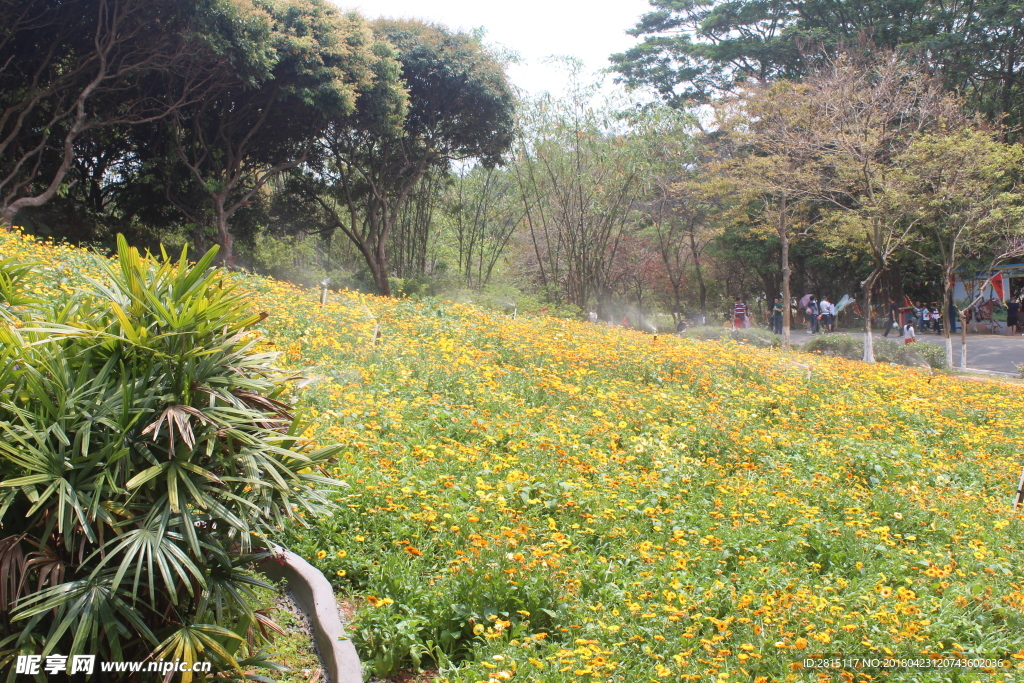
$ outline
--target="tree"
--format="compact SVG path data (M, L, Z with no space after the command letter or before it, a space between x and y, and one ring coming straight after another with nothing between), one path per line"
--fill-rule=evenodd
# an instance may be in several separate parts
M270 180L306 161L314 141L329 123L353 112L358 91L371 84L374 42L369 29L356 14L342 14L323 0L256 0L250 5L232 6L232 12L221 18L217 38L228 44L223 50L226 63L209 66L222 74L217 87L199 103L175 112L170 129L173 156L190 179L193 190L174 181L175 168L166 168L163 183L167 198L197 225L201 233L211 213L216 242L221 246L224 263L233 265L234 256L230 217L249 204ZM197 194L206 200L198 205L193 200Z
M804 95L812 106L807 121L822 175L818 197L831 211L832 241L862 241L871 256L874 266L861 283L864 298L865 324L864 361L874 363L871 315L874 286L896 255L917 237L917 219L910 215L910 207L894 199L890 192L894 157L909 146L915 135L941 124L962 120L959 100L944 93L937 80L914 70L910 64L889 53L858 61L845 56L829 61L803 83Z
M896 161L899 171L895 174L891 201L910 207L925 236L924 244L914 252L938 265L942 270L944 331L948 367L953 368L952 323L949 312L954 303L952 296L956 278L969 279L967 272L975 268L987 274L1009 259L1024 255L1024 195L1016 182L1024 159L1024 150L1018 145L1007 145L996 140L991 132L965 126L956 129L917 136ZM980 293L973 300L969 298L959 309L962 326L960 368L967 368L966 313L979 301Z
M1024 20L1024 8L1018 3L1001 0L886 0L870 3L847 0L785 0L765 3L760 0L651 0L654 7L629 33L644 39L637 46L610 58L627 86L653 88L667 101L679 106L688 101L704 102L744 81L800 80L816 70L819 54L832 55L859 44L889 51L900 50L915 63L915 69L942 76L948 88L962 93L972 106L995 120L1005 119L1009 126L1019 125L1024 101L1024 52L1020 49Z
M89 132L158 121L191 102L201 98L209 85L209 74L199 67L201 47L194 38L196 24L213 2L182 3L171 0L18 0L0 5L0 227L11 226L18 212L44 205L64 191L75 162L78 141ZM171 71L178 75L174 80L165 78Z
M459 270L467 287L482 287L489 283L494 269L513 235L525 217L525 209L519 200L515 174L508 170L483 167L479 166L457 176L452 186L446 209L453 230L457 247Z
M638 198L658 167L669 163L658 148L658 131L665 135L664 146L672 146L669 130L677 130L681 115L659 116L658 112L623 113L607 103L595 104L597 85L581 85L578 65L573 65L572 84L566 96L558 99L548 95L537 99L523 116L521 141L514 166L525 216L525 224L535 260L534 266L542 289L557 304L568 303L583 313L595 298L599 314L610 315L606 309L611 302L613 271L624 235L636 229ZM686 157L675 159L681 168Z
M625 117L630 125L630 135L636 137L641 156L646 160L641 175L640 199L634 205L642 213L649 228L647 239L652 243L661 263L659 275L676 324L682 318L685 286L691 270L697 279L699 311L706 313L707 288L704 279L703 254L717 227L710 218L717 199L713 192L707 192L708 185L695 178L694 167L698 159L698 152L693 135L696 123L692 117L663 105L647 105L637 110L628 112Z
M817 165L815 140L811 128L811 102L805 87L787 82L780 82L767 87L749 88L739 97L723 100L718 106L723 127L737 147L734 155L712 165L712 172L733 183L736 192L750 205L766 224L773 225L781 246L781 276L783 307L782 346L788 350L791 342L791 289L790 244L794 237L807 233L810 225L808 200L818 195L821 173Z
M379 294L390 295L388 249L389 237L408 198L424 174L431 168L446 169L455 160L473 160L487 166L498 162L513 140L513 98L501 62L471 35L420 21L378 21L372 26L377 38L394 46L394 59L378 47L374 84L360 93L355 112L332 121L315 157L302 173L303 192L361 252Z

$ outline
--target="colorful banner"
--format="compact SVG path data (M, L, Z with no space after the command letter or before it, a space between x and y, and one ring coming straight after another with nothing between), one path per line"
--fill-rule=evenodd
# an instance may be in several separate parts
M1004 282L1002 273L1000 271L992 280L992 286L998 300L1003 301L1004 299Z

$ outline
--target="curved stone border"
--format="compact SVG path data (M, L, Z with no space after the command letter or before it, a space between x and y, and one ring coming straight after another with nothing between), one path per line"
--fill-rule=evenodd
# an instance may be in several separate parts
M286 581L294 596L295 601L307 616L315 634L318 651L327 680L331 683L362 683L362 668L353 644L347 637L331 585L322 573L298 555L279 547L274 547L272 556L259 564L260 570L271 579Z

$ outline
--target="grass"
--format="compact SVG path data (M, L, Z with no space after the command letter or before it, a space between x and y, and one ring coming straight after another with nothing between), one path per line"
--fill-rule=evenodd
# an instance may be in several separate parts
M1021 467L1018 427L1022 388L919 371L724 342L713 344L542 317L517 318L434 300L386 300L333 292L326 308L316 304L316 293L269 280L246 278L254 306L271 314L261 327L267 347L282 351L282 363L306 369L308 381L294 388L312 423L307 438L347 445L332 473L343 483L334 496L339 507L302 528L280 530L289 546L319 566L342 592L367 605L357 614L355 640L363 660L381 676L402 668L433 667L444 681L795 681L820 680L803 666L809 656L935 659L968 656L1003 660L1003 668L893 668L880 665L829 671L822 680L1015 681L1024 669L1023 517L1009 509ZM48 260L37 287L72 286L79 272L91 272L86 255L0 236L0 249Z
M274 654L273 661L288 667L288 672L275 674L275 683L308 683L322 665L316 654L309 634L298 616L284 607L280 607L270 614L275 623L283 629L284 633L274 635L271 650ZM258 603L262 606L280 604L282 597L280 592L260 589L256 589Z

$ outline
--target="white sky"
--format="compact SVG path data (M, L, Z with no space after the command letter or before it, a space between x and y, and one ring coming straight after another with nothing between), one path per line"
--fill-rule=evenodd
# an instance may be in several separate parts
M444 24L452 28L468 30L479 27L487 29L486 42L499 44L520 54L523 64L510 66L509 75L514 84L532 94L546 90L556 93L563 89L567 81L564 70L556 65L542 63L550 55L568 55L582 60L587 70L593 72L609 66L608 58L612 53L624 51L638 42L624 32L636 24L641 15L652 9L646 0L455 0L332 0L344 9L356 9L370 20L382 16L398 18L419 18Z

